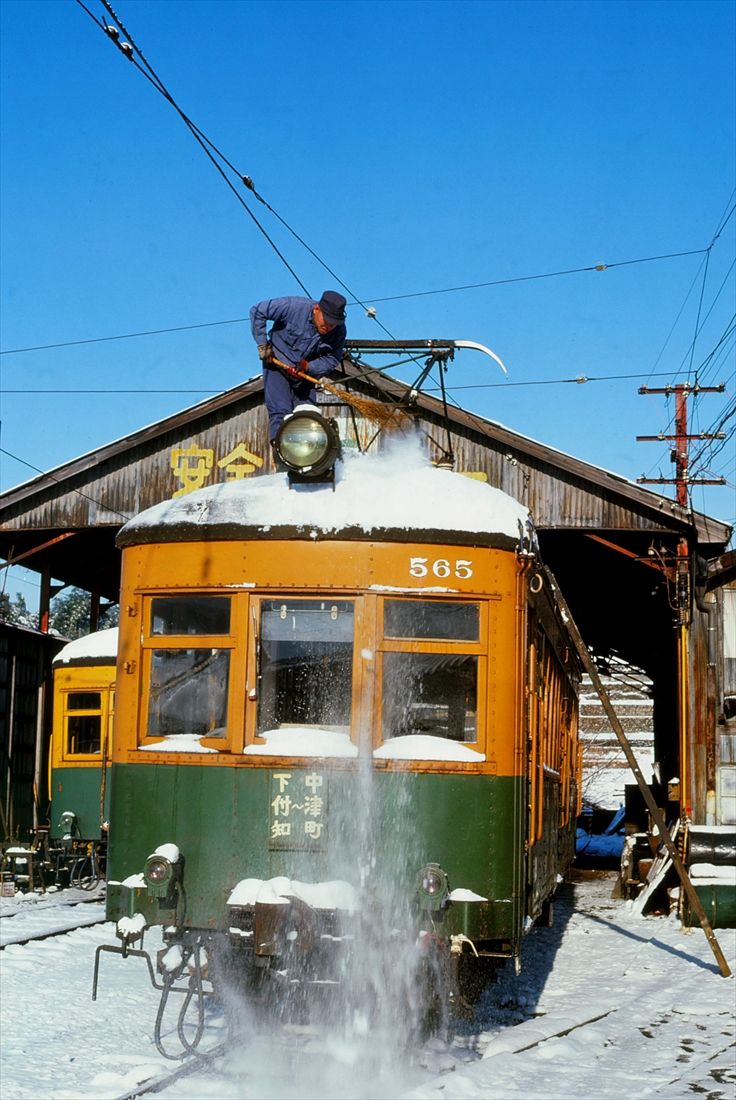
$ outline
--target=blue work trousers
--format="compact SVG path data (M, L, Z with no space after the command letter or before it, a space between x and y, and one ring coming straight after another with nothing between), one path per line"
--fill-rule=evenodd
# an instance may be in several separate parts
M317 388L310 382L290 377L278 368L264 367L263 371L264 387L264 398L269 420L269 440L273 441L285 416L292 412L297 405L304 403L316 403Z

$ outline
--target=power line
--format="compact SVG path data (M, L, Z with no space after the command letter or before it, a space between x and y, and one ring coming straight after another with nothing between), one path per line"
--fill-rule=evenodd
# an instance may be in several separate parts
M102 18L99 22L81 0L76 1L124 55L138 69L177 112L236 198L308 297L312 296L293 268L240 194L235 188L216 158L220 159L238 179L277 219L358 304L366 308L366 312L392 340L396 338L377 317L375 309L368 308L323 259L277 212L257 191L251 177L240 172L221 151L186 114L178 104L163 83L107 0L100 1L117 26L107 25ZM120 31L128 38L127 42L120 42ZM145 68L138 63L135 54L139 56Z
M183 395L188 394L193 395L225 392L215 387L204 389L94 389L88 388L70 389L0 389L0 394L7 395L143 395Z
M701 270L706 263L711 250L714 246L734 212L736 205L730 205L736 193L735 187L729 196L708 247L703 250L705 258L695 275L655 361L652 368L652 373L656 370L688 301L696 283ZM720 293L721 287L711 306L711 310ZM731 267L726 277L730 274ZM687 356L687 351L683 361Z
M390 296L370 298L361 303L348 303L349 307L355 304L368 305L403 300L410 298L438 295L511 284L566 276L579 273L600 272L621 267L670 259L705 254L706 248L672 253L605 264L590 265L524 276L503 278L472 284L468 284ZM248 323L250 318L241 317L231 319L147 330L109 336L63 341L48 344L1 350L0 355L9 355L103 342L136 338L226 325Z
M16 389L0 388L0 395L156 395L180 395L225 392L215 386L207 389L126 389L59 388L55 389ZM517 382L506 382L462 385L452 387L453 392L463 390L480 390L492 388L507 388L569 384L585 384L591 382L630 380L653 376L643 373L603 376L591 376L583 375L567 378L529 380ZM436 392L435 388L428 388L423 391L429 393ZM670 372L659 372L659 376L668 376ZM366 370L365 374L374 372Z
M0 447L0 453L4 454L39 474L50 479L56 483L61 484L61 479L55 477L49 472L39 468L2 447ZM108 512L118 516L125 522L129 521L130 516L124 514L109 506L103 502L77 489L73 488L68 491L73 492Z
M104 342L129 339L154 335L170 333L246 322L249 318L237 318L228 320L185 325L151 330L147 330L124 334L59 342L45 345L33 346L11 349L0 351L0 355L6 355L37 351Z
M93 14L81 0L76 0L77 4L85 11L135 67L170 104L176 111L230 190L305 293L309 296L309 292L295 271L246 202L234 186L214 156L213 151L224 161L229 164L216 147L199 129L179 106L136 45L129 33L106 0L101 0L103 6L114 20L120 30L97 20ZM148 72L144 70L133 54L138 53ZM120 31L128 38L128 42L120 42Z

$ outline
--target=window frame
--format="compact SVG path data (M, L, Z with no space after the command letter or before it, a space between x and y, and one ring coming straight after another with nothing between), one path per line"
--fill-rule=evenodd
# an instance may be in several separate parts
M358 642L366 640L366 605L369 601L364 594L353 591L332 592L328 595L322 592L295 590L264 590L250 595L249 632L246 672L245 736L243 750L251 745L266 746L267 740L257 734L260 677L261 613L264 604L279 600L286 602L313 602L317 600L326 602L351 603L353 611L353 639L351 673L351 696L349 734L351 743L359 750L358 734L361 727L360 714L363 663ZM249 758L253 764L262 764L269 759L284 760L319 759L309 756L274 754L273 757L259 754ZM331 761L340 761L342 757L329 757ZM346 762L354 762L352 757L346 757Z
M248 618L248 596L221 589L179 589L149 592L143 596L142 603L140 705L139 709L136 748L154 752L157 744L167 742L166 752L197 753L197 750L172 750L169 746L174 735L149 734L148 727L151 693L151 675L154 652L164 650L220 650L229 653L227 699L225 713L225 735L221 737L200 736L199 743L200 747L213 749L220 753L242 752L243 711L245 706L245 657L247 646ZM169 598L181 600L190 597L215 596L230 599L230 626L228 634L153 634L152 612L154 600Z
M61 715L61 750L58 759L63 764L80 763L90 763L99 764L109 759L115 694L115 674L112 668L109 682L104 683L97 681L91 684L73 682L62 687L60 691ZM100 716L100 749L95 752L74 752L69 749L69 717ZM69 699L72 694L87 694L94 693L100 696L100 708L69 708Z
M455 594L439 594L435 597L423 596L420 602L447 603L471 603L477 606L479 611L478 641L439 639L386 638L384 632L386 602L398 600L417 601L417 595L392 593L379 597L376 622L376 680L374 700L374 728L372 750L381 746L396 738L383 739L383 718L384 696L383 688L384 658L386 653L439 654L473 656L477 657L476 740L451 742L472 749L485 755L489 737L488 724L489 705L488 694L490 682L489 678L490 632L491 625L490 600L475 595L465 598Z

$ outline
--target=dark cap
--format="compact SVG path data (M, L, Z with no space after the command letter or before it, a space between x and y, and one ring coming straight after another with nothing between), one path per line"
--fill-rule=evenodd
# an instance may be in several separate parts
M319 301L318 305L323 315L328 322L333 324L344 323L345 319L345 315L346 299L340 293L330 290L326 290Z

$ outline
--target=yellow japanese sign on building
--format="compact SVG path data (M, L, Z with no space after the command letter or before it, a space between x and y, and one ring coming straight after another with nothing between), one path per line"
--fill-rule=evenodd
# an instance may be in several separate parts
M194 444L185 448L178 447L172 449L170 463L174 478L181 486L172 494L173 498L180 497L204 486L211 478L215 470L224 470L225 480L235 480L244 478L263 466L263 458L249 452L244 443L240 442L226 454L217 459L214 448L203 448Z

